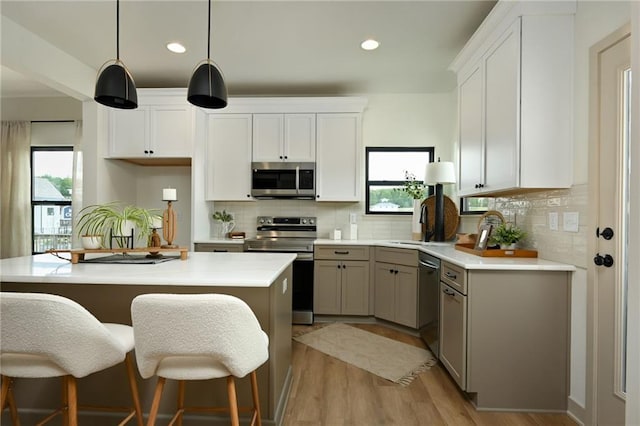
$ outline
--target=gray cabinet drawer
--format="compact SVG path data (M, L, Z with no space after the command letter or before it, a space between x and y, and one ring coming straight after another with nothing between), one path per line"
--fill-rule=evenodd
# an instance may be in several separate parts
M376 261L381 262L404 265L414 267L418 267L418 250L382 247L376 247L375 254Z
M467 295L467 275L465 269L459 266L446 262L442 262L441 271L441 281L445 282L455 289L463 294Z
M369 246L351 245L323 245L323 246L314 246L314 259L339 260L369 260Z
M197 252L243 252L243 244L235 244L213 243L194 243L194 251Z

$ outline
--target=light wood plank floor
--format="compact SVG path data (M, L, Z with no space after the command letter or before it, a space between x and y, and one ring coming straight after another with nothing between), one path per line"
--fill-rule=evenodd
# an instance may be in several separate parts
M440 364L421 374L408 387L403 387L317 351L293 340L293 383L284 419L284 426L349 426L400 425L404 426L419 425L478 425L497 426L560 425L575 426L575 422L564 414L489 412L476 411ZM361 328L409 344L425 348L421 339L378 324L351 324ZM293 334L315 327L293 325Z

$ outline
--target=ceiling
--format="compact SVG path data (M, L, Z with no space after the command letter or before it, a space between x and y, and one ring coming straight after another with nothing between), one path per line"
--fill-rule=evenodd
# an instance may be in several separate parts
M434 93L451 91L455 86L455 76L447 67L495 4L495 1L472 0L436 1L254 1L228 0L212 2L212 20L211 57L223 71L230 95L330 95L392 93ZM186 87L194 67L207 56L207 2L179 0L120 0L120 58L130 70L138 87ZM115 0L54 1L1 0L1 14L58 47L97 71L105 61L115 57L116 35ZM62 94L2 66L0 93L1 97L53 96ZM359 47L362 40L372 37L381 42L378 50L366 52ZM188 50L183 54L170 53L165 46L169 41L180 41Z

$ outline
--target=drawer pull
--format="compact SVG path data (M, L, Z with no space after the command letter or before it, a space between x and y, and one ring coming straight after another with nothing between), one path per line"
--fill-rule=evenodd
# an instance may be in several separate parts
M228 252L228 250L226 249L214 249L213 252Z
M334 251L334 254L339 255L348 255L349 253L349 251L336 251L338 250Z
M447 288L443 288L442 292L443 291L446 295L452 296L455 296L455 292Z
M447 278L449 278L455 280L457 277L457 275L453 273L449 272L446 272L445 274Z

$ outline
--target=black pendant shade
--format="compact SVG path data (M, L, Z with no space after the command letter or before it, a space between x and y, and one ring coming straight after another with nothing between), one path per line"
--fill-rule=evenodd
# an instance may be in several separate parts
M190 103L203 108L216 109L225 108L227 105L227 89L221 72L212 61L206 61L198 66L194 72L189 82L187 98Z
M133 109L137 108L138 104L136 87L132 77L121 62L117 62L109 65L99 74L95 88L95 101L105 106L122 109Z
M132 77L120 59L119 52L119 0L116 0L116 59L108 61L102 66L96 82L95 89L94 100L103 105L114 108L123 109L133 109L137 108L138 104L136 87ZM106 67L111 61L112 63Z
M211 0L208 1L208 20L207 59L197 66L191 77L188 88L187 100L192 104L203 108L214 109L219 109L227 107L227 89L221 71L214 62L210 59L211 31Z

